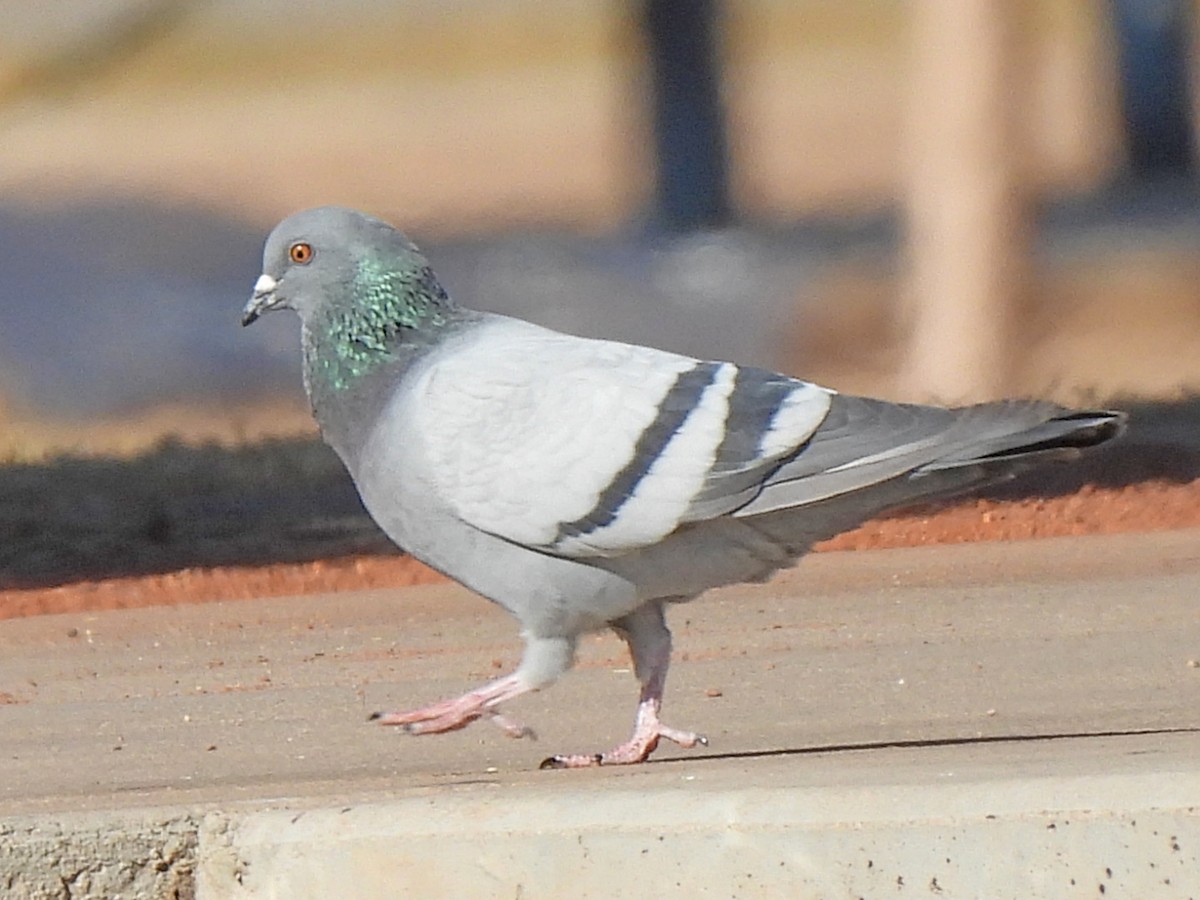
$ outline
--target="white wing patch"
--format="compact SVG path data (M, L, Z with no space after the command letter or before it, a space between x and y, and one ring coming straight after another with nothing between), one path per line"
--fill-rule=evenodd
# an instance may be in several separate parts
M814 433L828 413L830 391L815 384L798 382L796 388L788 395L771 420L769 427L760 440L759 453L765 458L776 459L788 453Z
M638 440L658 415L660 403L680 374L696 366L696 360L648 348L567 336L516 320L498 317L433 361L417 385L415 433L423 444L437 488L461 518L478 528L528 546L552 549L559 538L559 525L580 519L595 508L603 492L632 459ZM659 530L639 528L639 535Z
M698 402L686 415L681 425L620 505L610 523L578 535L568 535L557 541L556 550L572 556L609 555L660 541L678 527L694 498L701 490L713 465L718 447L723 439L737 367L726 362L717 367L710 382L700 395Z

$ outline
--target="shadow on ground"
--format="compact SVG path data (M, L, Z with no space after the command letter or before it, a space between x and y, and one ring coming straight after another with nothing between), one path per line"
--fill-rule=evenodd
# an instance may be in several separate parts
M44 587L78 580L173 571L191 567L294 562L364 553L399 553L365 513L348 478L334 454L315 439L295 439L233 449L164 443L148 454L129 460L65 458L43 464L0 467L0 588ZM1179 401L1126 403L1131 425L1125 438L1071 465L1047 467L985 492L984 496L1008 500L1069 494L1088 484L1114 489L1149 481L1190 482L1200 478L1200 396Z

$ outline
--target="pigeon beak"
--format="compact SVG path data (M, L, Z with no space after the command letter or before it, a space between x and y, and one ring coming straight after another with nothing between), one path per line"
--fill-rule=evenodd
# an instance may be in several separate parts
M241 323L245 327L258 319L262 313L269 311L279 305L281 301L276 296L274 292L278 286L276 279L265 273L260 275L254 286L252 297L244 308Z

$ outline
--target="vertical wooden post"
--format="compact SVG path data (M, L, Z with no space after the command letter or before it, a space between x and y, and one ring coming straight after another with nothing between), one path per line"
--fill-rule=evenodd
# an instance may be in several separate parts
M1013 360L1013 305L1026 288L1028 235L1023 188L1023 107L1028 99L1021 60L1019 27L1023 4L1014 0L912 0L912 63L906 184L908 272L907 297L911 333L902 387L906 397L956 403L992 399L1007 392Z

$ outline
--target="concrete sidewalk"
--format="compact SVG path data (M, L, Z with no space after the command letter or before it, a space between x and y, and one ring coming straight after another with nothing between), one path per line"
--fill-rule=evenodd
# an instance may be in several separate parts
M813 556L769 585L726 590L672 612L677 650L664 714L673 725L705 731L712 743L699 754L668 747L647 767L581 772L538 772L536 763L549 753L598 750L626 736L636 691L621 644L609 636L586 641L576 673L507 710L537 728L540 741L511 741L483 723L453 735L416 738L366 724L367 712L434 700L516 664L516 623L459 588L445 587L0 622L0 847L0 885L4 897L643 896L651 892L711 896L1046 896L1200 897L1200 532L1171 533Z

